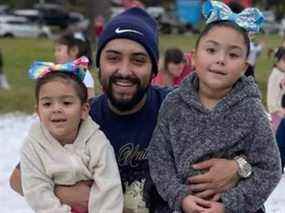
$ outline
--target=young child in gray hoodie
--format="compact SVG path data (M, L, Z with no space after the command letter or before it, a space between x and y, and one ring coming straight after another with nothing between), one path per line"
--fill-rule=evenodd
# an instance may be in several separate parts
M277 146L271 129L269 120L261 101L260 93L252 77L247 77L243 75L247 67L247 58L249 51L249 42L248 31L258 31L260 23L263 17L257 9L252 8L242 12L249 14L241 18L242 14L234 14L221 2L207 1L203 7L203 11L207 18L207 26L198 39L192 60L195 72L183 82L181 86L167 96L160 110L158 122L149 147L148 157L151 176L161 196L166 202L165 206L156 212L213 212L217 213L232 212L242 213L257 212L262 212L263 204L278 183L281 177L280 160ZM245 155L252 166L252 174L248 177L240 180L236 186L226 191L212 197L202 198L196 195L191 189L191 184L187 183L187 178L203 171L194 169L192 165L198 162L212 158L220 158L231 159L238 155Z

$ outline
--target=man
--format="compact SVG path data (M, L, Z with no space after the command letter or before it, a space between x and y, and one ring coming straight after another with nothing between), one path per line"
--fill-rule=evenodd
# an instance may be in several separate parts
M151 86L150 84L151 80L158 72L158 32L156 23L144 10L137 8L132 8L113 18L106 26L99 40L96 57L96 62L99 69L99 79L103 89L104 94L91 100L91 109L90 114L94 121L100 125L102 130L107 136L114 148L122 180L125 198L125 208L124 212L154 212L155 206L163 202L157 193L150 179L148 165L146 157L146 150L152 135L161 103L170 90ZM219 193L235 185L238 178L237 172L239 167L235 160L211 159L211 160L197 164L195 168L203 168L209 171L203 175L196 176L188 180L194 185L191 185L191 190L197 193L197 196L204 197ZM60 200L64 203L71 205L80 205L84 207L88 206L89 188L90 183L80 182L72 187L56 186L55 191ZM10 180L11 187L18 192L21 192L19 175L21 170L17 169L13 173Z

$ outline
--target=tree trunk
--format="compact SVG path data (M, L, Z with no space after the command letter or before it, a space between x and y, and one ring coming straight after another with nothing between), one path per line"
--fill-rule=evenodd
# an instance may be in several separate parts
M89 19L90 17L89 33L92 43L94 43L96 42L94 30L94 19L99 16L103 16L107 21L110 15L111 2L108 0L88 0L87 8Z

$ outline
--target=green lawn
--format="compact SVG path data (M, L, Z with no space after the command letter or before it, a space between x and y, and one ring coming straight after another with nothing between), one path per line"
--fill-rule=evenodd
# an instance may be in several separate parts
M8 39L0 38L0 47L2 50L4 57L4 69L11 87L11 90L7 91L0 90L0 113L4 113L18 111L29 113L33 113L34 104L33 81L28 79L27 71L29 67L34 60L40 60L53 61L53 41L41 39ZM161 36L160 43L160 49L162 53L167 47L178 47L185 51L189 51L193 48L196 37L191 35L180 36L174 35L169 36ZM266 83L273 63L272 59L268 59L265 51L259 59L256 71L257 81L263 94L263 99L265 102L266 87ZM281 39L277 36L271 36L267 38L269 47L273 48L277 47ZM96 93L100 92L100 87L97 80ZM93 72L95 78L97 72Z

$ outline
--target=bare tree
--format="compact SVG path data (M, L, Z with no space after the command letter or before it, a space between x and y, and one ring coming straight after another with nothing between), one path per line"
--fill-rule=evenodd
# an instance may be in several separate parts
M98 15L102 15L105 19L106 20L109 18L110 14L111 2L108 0L88 0L87 8L89 19L90 17L89 33L91 36L92 43L93 42L95 42L95 37L93 28L94 24L94 18L100 16Z

